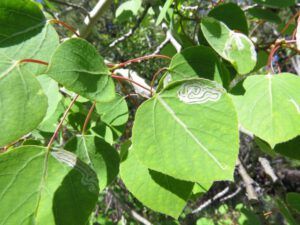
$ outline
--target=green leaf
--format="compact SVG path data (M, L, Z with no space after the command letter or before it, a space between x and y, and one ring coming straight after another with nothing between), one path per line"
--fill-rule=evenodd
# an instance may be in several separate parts
M287 203L290 207L294 209L300 213L300 194L295 192L289 192L291 193L287 193L286 198Z
M255 136L255 141L258 145L262 151L274 157L278 154L294 159L300 160L300 136L297 136L297 137L293 139L283 143L276 144L274 148L272 149L269 145L269 144L262 140L256 137Z
M238 151L238 127L237 118L233 103L225 91L218 83L204 79L198 78L173 82L162 91L146 102L139 108L136 114L132 139L134 149L139 160L149 168L180 179L198 182L205 187L210 186L212 181L219 180L233 180L233 172Z
M232 64L239 74L244 74L249 73L255 67L257 59L255 47L248 37L241 33L238 33L229 29L224 23L217 20L213 18L207 17L202 19L201 24L201 29L207 41L214 50L221 56Z
M202 77L207 79L214 80L218 81L219 83L223 83L224 86L228 86L229 79L223 68L222 68L220 60L211 48L204 46L197 46L188 48L177 54L173 57L168 69L171 75L170 80L173 81L179 80L187 78L198 77Z
M295 5L296 3L296 1L294 0L252 0L255 2L259 4L274 8L284 8Z
M59 43L59 39L55 30L51 24L47 23L45 18L42 12L36 4L28 0L4 0L0 2L0 73L4 72L18 60L27 59L36 59L48 62L52 54ZM46 70L47 66L31 63L26 65L31 72L35 74L40 74Z
M114 140L118 138L120 136L116 135L115 136L115 132L113 132L112 128L108 126L108 125L101 121L100 121L91 129L91 133L94 135L104 139L105 141L111 145L113 144Z
M65 146L65 149L70 151L76 154L82 161L86 163L94 169L98 176L100 191L104 189L107 186L114 180L117 175L119 171L119 160L120 162L119 156L115 149L101 138L91 135L77 135L69 140Z
M0 155L0 212L1 224L5 225L18 224L34 224L38 225L51 224L68 224L81 225L88 224L88 219L96 203L98 194L98 182L95 173L85 164L76 158L75 154L62 150L54 150L50 152L45 147L35 146L24 146L12 150Z
M112 126L120 126L124 124L128 121L128 115L129 117L128 111L128 107L124 97L123 97L118 94L115 97L112 101L108 102L101 102L96 104L96 107L97 113L101 115L101 120L107 124L111 125Z
M214 221L212 219L206 218L203 217L203 218L198 219L196 225L215 225Z
M3 146L17 140L37 127L39 123L43 120L47 110L47 98L44 94L42 89L39 83L33 75L22 65L16 64L0 74L0 125L1 129L0 136L0 146Z
M243 10L236 4L232 3L228 3L224 4L221 4L216 7L215 7L209 12L208 16L212 17L224 23L232 30L236 30L248 35L248 25L246 17Z
M155 171L151 170L146 167L140 162L136 156L134 149L130 149L126 160L121 163L120 173L122 181L123 181L127 189L141 202L148 207L155 211L163 213L171 216L175 218L178 218L186 203L191 193L193 186L193 182L182 181Z
M45 24L46 21L44 16L37 4L32 1L28 0L2 0L0 3L0 41L1 47L4 47L21 43L25 40L29 39L39 33Z
M40 83L43 90L48 99L48 107L46 115L43 120L39 127L41 126L47 121L52 118L53 115L55 114L59 104L60 103L62 99L62 95L60 94L58 84L52 79L46 75L40 75L42 76L38 76L37 78Z
M164 5L162 9L161 8L160 13L158 17L155 25L157 26L162 22L165 17L168 10L173 2L173 0L166 0Z
M130 1L126 1L119 6L116 11L116 17L119 21L123 22L127 20L128 20L129 17L133 16L137 16L138 14L138 12L142 5L142 1L140 0L128 0Z
M46 73L52 78L70 90L91 100L96 101L109 101L113 99L115 95L114 86L109 70L105 64L103 58L98 53L94 46L82 39L78 38L72 38L61 44L56 50L51 59L49 67Z
M280 211L283 215L286 220L288 225L296 225L298 224L293 217L289 209L286 204L282 200L278 199L276 199L276 203L278 208L279 208Z
M258 19L267 21L279 24L280 22L281 24L281 20L280 18L277 14L272 11L267 9L263 9L258 7L253 7L246 11L250 14L250 15Z
M287 73L272 75L256 75L248 77L244 82L243 85L246 91L244 95L237 96L233 96L234 101L237 109L240 123L244 128L269 143L272 148L279 143L287 141L295 137L300 134L300 97L299 93L300 87L300 78L295 75Z

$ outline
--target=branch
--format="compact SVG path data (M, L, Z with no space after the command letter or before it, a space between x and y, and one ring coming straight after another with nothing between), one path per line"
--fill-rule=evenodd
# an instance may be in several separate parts
M192 211L192 215L193 214L197 213L201 211L205 208L212 204L213 202L222 197L229 192L229 187L227 187L218 193L212 198L211 198L202 204L196 209Z
M121 42L125 40L134 34L134 33L140 25L143 20L147 14L148 11L150 7L149 3L145 8L142 14L137 20L137 21L134 27L130 29L127 33L117 39L110 44L109 47L113 47Z
M258 158L260 159L258 159L261 165L264 170L265 173L272 179L273 183L276 183L278 180L278 178L270 164L270 163L266 158L260 157Z
M162 23L162 27L166 34L166 38L165 39L156 49L152 54L153 55L158 54L164 46L170 42L175 48L177 52L180 52L182 47L179 43L174 37L172 34L171 30L169 29L168 28L166 24L164 23Z
M250 177L245 168L242 164L239 158L237 161L238 172L243 180L245 185L246 190L249 201L258 201L258 198L256 193L252 185L254 182L254 180Z
M92 29L92 28L100 17L102 16L107 8L113 1L114 0L99 0L98 2L93 9L89 14L89 15L85 17L84 22L85 25L81 28L78 32L82 38L87 38L89 35Z

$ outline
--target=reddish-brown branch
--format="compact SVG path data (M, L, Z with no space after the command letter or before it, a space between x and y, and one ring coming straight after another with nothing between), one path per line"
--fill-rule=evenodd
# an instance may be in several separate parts
M290 20L289 20L285 26L280 32L280 34L282 34L287 30L290 25L297 17L298 15L299 17L300 11L298 11L295 15L294 14Z
M120 76L113 74L112 73L111 77L118 80L125 80L138 86L150 92L151 92L151 90L137 82L128 78Z
M47 65L48 67L49 63L48 62L40 61L42 60L30 59L24 59L19 62L21 63L36 63L38 64Z
M96 103L97 102L94 102L89 111L85 120L82 130L82 135L84 135L86 130L86 128L90 120L92 114L94 110Z
M281 43L277 43L271 48L268 59L267 68L269 68L269 70L271 70L274 74L274 70L272 62L274 55L279 48L281 47L280 44Z
M144 56L132 59L129 60L118 64L116 64L116 66L112 68L113 70L118 68L122 68L127 66L133 63L140 63L142 61L154 58L166 59L170 60L171 58L169 56L163 55L147 55L145 56Z
M63 123L69 112L79 96L80 95L76 95L69 105L65 112L64 113L56 129L47 146L48 150L52 147L51 146L56 138L58 134L60 129L61 129Z
M50 23L58 24L66 28L73 33L78 37L80 37L80 36L76 30L76 29L64 22L56 19L52 19L51 21L50 19Z

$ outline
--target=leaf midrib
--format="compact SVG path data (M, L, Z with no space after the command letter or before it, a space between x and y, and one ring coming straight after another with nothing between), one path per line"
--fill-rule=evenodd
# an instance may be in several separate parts
M201 141L197 139L197 138L188 128L184 122L180 119L169 105L158 95L157 94L156 98L166 111L168 113L172 116L172 117L184 130L196 143L212 160L223 170L225 170L225 168L217 158L211 153L209 151L201 142Z

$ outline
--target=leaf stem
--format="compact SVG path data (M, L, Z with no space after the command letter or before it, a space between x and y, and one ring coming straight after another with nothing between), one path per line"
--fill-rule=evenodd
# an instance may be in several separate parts
M154 83L160 73L166 70L168 70L168 68L166 67L162 67L164 68L161 68L154 74L150 84L151 90L151 97L153 93L153 91Z
M125 67L133 63L140 63L142 61L154 58L166 59L170 60L172 59L168 56L164 55L155 54L153 55L148 55L132 59L129 60L122 63L116 64L113 68L112 66L111 70L115 70L116 69Z
M76 31L76 29L64 22L56 19L51 19L49 22L51 23L58 24L66 28L78 37L80 37L79 33Z
M35 63L44 65L48 66L50 64L48 62L40 61L42 60L30 59L24 59L18 62L21 63Z
M111 77L118 80L125 80L130 82L150 92L151 92L151 90L135 81L125 77L120 76L113 74L112 73Z
M51 146L56 138L60 129L61 129L63 123L66 117L74 104L79 96L80 95L76 95L69 105L65 112L64 113L56 129L47 146L48 150L50 150Z
M282 34L287 30L289 26L293 21L294 20L298 17L296 16L299 16L300 15L300 11L298 11L295 15L294 14L290 20L289 20L285 26L280 32L280 34Z
M267 67L271 73L272 72L275 73L273 66L272 60L273 60L274 55L279 48L281 47L279 43L275 43L277 44L273 45L270 51L268 59Z
M91 107L86 117L82 130L82 135L84 135L86 130L86 128L90 120L92 113L94 110L96 103L97 102L94 102Z

